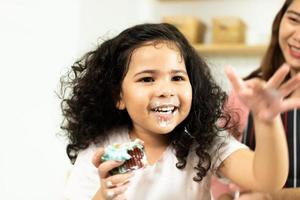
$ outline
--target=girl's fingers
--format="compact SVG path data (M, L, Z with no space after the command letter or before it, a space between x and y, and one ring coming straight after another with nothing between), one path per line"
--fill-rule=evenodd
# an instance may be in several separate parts
M300 98L291 98L293 99L288 99L284 100L280 103L276 103L275 101L272 105L270 105L269 109L262 109L260 110L258 115L260 119L261 119L268 122L274 119L277 114L280 113L296 108L300 108Z
M130 178L133 177L134 174L131 172L123 174L119 174L112 176L108 177L106 180L106 182L107 186L112 187L121 185L129 181Z
M226 74L232 85L234 90L238 92L243 88L245 87L245 84L242 79L238 77L232 68L228 66L225 70Z
M266 88L270 88L274 89L279 87L284 80L286 76L289 72L290 68L288 64L283 64L274 74L267 82L266 84Z
M123 164L124 162L125 161L120 161L108 160L110 161L106 161L100 164L98 168L98 171L100 178L105 178L109 175L108 172L113 169Z
M226 73L234 89L237 93L243 103L252 111L254 115L258 116L261 120L268 121L273 120L279 113L295 108L300 108L300 99L292 97L285 99L284 98L300 87L300 73L293 77L288 81L282 84L290 70L290 68L287 64L283 64L277 71L269 80L270 81L266 82L260 79L253 79L246 81L244 81L236 75L232 68L228 67L226 69Z
M128 188L128 184L125 184L119 187L108 189L106 189L104 193L105 193L104 195L106 199L116 199L120 198L118 196L122 195L126 190Z
M295 108L300 108L300 98L289 98L291 99L287 99L283 101L281 108L281 112L287 111Z
M233 183L229 183L228 186L229 189L234 192L235 191L240 190L238 191L243 191L243 189L239 186Z
M115 199L116 200L126 200L126 198L124 194L120 194L122 195L118 195Z
M258 79L254 79L246 82L246 85L238 94L243 103L250 108L258 107L265 98L264 95L264 82Z
M247 193L240 196L241 197L237 199L239 200L271 200L272 198L270 194L264 193L255 192L251 193Z
M300 73L298 74L285 83L279 88L279 92L281 93L283 97L287 96L291 93L296 89L300 87Z
M101 158L104 153L104 148L99 148L94 155L92 159L92 162L94 166L98 168L101 163Z

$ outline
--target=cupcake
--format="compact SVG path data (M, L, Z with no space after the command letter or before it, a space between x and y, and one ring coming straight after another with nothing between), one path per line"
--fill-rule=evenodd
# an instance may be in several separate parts
M143 143L141 140L137 139L135 141L121 144L115 143L117 144L110 145L105 148L105 151L102 157L101 156L102 161L114 160L119 161L125 161L122 165L118 167L111 170L109 174L113 175L121 173L124 173L141 168L146 165L147 161L146 160Z

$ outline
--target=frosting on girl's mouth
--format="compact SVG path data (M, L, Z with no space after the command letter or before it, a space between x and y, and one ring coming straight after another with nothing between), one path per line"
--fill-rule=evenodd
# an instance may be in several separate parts
M157 121L161 127L165 127L169 125L170 124L172 119L177 112L178 110L178 106L172 105L159 105L161 106L151 108L151 111L154 115L157 120Z

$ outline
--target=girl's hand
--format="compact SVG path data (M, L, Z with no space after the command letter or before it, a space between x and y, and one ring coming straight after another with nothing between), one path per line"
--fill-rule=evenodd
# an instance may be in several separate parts
M272 200L272 196L271 195L267 193L257 192L253 192L245 190L237 185L233 183L230 183L229 185L229 189L233 192L240 191L241 195L238 197L234 197L233 200Z
M246 193L241 195L237 200L272 200L272 198L270 194L257 192L254 192L250 193Z
M283 64L270 79L266 82L262 80L257 78L244 81L236 75L232 68L227 68L226 73L234 89L242 102L251 110L253 115L261 120L265 122L269 122L273 120L276 116L282 112L287 111L294 108L300 108L300 98L291 97L285 98L289 95L294 91L300 87L300 73L299 73L286 82L284 84L283 82L290 69L287 64Z
M94 166L98 168L98 172L100 179L101 184L100 191L102 199L109 200L121 200L125 199L124 193L128 187L129 179L133 176L132 172L121 174L114 175L110 176L109 173L110 170L123 164L123 162L111 160L109 161L101 162L101 158L104 152L104 148L99 148L95 154L92 161L94 165Z

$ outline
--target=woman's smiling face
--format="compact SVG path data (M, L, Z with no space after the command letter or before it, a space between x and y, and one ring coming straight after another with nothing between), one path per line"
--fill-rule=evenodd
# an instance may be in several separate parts
M294 0L288 8L283 17L280 24L279 35L279 44L283 54L286 62L291 66L292 73L294 73L300 71L300 1L298 0Z
M126 109L132 121L133 127L134 130L149 134L166 134L170 132L188 116L191 107L192 97L192 89L186 69L185 63L178 48L173 44L162 42L157 44L151 43L140 47L134 50L130 60L128 71L123 81L122 86L121 99L117 105L119 109Z

